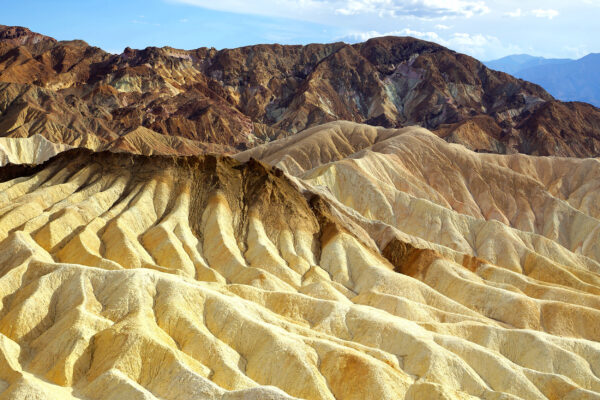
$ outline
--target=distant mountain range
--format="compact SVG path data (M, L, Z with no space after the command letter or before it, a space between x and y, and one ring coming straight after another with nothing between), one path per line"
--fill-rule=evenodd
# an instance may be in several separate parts
M551 65L562 64L574 61L573 59L561 59L538 57L525 54L517 54L515 55L511 55L495 60L484 62L484 64L490 68L511 74L516 76L520 71L545 65Z
M519 55L512 55L484 63L490 68L508 73L514 76L540 85L556 98L565 101L581 101L600 106L600 54L593 53L579 59L551 59L523 54Z

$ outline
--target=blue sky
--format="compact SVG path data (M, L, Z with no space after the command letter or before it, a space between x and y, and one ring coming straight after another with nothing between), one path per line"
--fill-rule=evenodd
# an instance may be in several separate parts
M591 52L600 52L600 0L368 0L102 0L3 0L0 24L25 26L61 40L80 39L111 52L120 53L124 47L170 46L187 49L202 47L226 48L261 43L300 44L339 41L354 42L385 34L420 37L485 60L517 53L526 53L548 57L564 57L577 58Z

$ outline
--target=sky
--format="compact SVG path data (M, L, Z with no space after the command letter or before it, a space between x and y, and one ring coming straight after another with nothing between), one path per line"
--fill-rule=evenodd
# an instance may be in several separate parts
M0 24L24 26L60 40L80 39L114 53L121 53L125 47L168 46L185 49L202 47L229 48L262 43L300 44L342 41L353 43L384 35L412 36L435 42L485 61L520 53L553 58L578 58L592 52L600 52L600 0L334 0L51 0L0 0Z

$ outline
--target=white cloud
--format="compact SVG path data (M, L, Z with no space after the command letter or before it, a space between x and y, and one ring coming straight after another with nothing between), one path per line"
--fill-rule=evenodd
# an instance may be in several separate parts
M509 12L507 12L503 15L510 17L515 18L523 16L523 13L521 9L519 8L516 9L516 10Z
M343 37L338 38L338 40L353 43L358 42L362 42L375 37L385 36L386 35L376 31L372 30L373 31L357 32L353 32Z
M591 40L579 32L559 33L547 22L560 20L563 26L580 20L581 15L591 18L597 8L589 4L600 5L600 0L571 0L567 3L562 0L325 0L220 0L161 0L167 2L192 5L217 10L245 15L258 15L272 19L273 26L295 24L291 19L301 21L302 27L291 37L285 37L273 28L263 28L261 40L294 43L327 42L341 38L350 41L363 41L373 37L387 34L408 35L435 42L461 52L486 60L500 57L511 53L526 52L549 56L561 55L563 42L570 43L565 37L571 35L578 38L578 42L587 43ZM600 30L584 20L587 31L596 32ZM543 38L554 37L554 45ZM589 44L588 48L597 50L597 45ZM328 33L320 33L326 26ZM323 26L311 26L310 22Z
M437 33L433 32L422 32L414 30L407 28L401 30L385 32L386 33L381 33L377 31L355 32L350 34L342 39L352 42L361 42L375 37L388 36L409 36L427 40L432 41L438 41L441 39Z
M493 57L498 54L515 54L522 53L523 49L519 45L503 43L497 36L479 33L455 33L447 38L442 38L438 43L456 51L470 55L481 60L489 59L490 55Z
M165 0L174 3L182 3L220 11L297 19L322 23L333 23L332 19L341 19L356 16L362 17L369 16L379 18L410 17L425 19L445 19L451 17L463 17L467 18L488 13L489 9L483 0L256 0L252 2L245 0Z
M480 34L456 33L445 42L452 47L471 49L475 47L477 48L481 48L487 45L492 41L498 40L497 38L492 36Z
M411 0L407 1L397 0L328 0L320 2L322 5L331 4L339 5L334 12L344 15L351 15L367 13L374 13L382 15L395 16L406 15L429 18L434 17L460 16L465 17L471 17L474 15L486 13L490 11L483 1L463 0Z
M440 37L437 33L433 32L423 32L412 30L407 28L400 31L397 33L403 36L410 36L419 38L430 41L439 41ZM397 34L393 32L390 34L395 35Z
M528 16L533 16L539 18L545 18L552 19L560 14L558 11L553 9L535 9L528 11L524 11L520 8L518 8L513 11L511 11L504 13L504 16L515 18L523 17Z
M559 13L558 11L553 9L534 9L536 10L532 10L532 13L535 17L540 18L545 18L552 19L560 14Z
M522 52L522 50L519 46L511 45L506 46L495 36L477 33L473 34L461 32L452 34L448 36L442 36L435 32L414 30L409 28L405 28L400 30L381 33L375 30L362 32L355 32L341 39L351 42L361 42L375 37L386 36L409 36L437 43L456 51L467 54L480 59L486 59L491 48L506 54Z

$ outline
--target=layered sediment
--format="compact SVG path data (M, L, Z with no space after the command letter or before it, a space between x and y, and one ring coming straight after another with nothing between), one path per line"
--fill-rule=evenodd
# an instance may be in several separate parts
M451 143L459 143L474 151L581 157L594 157L600 154L600 111L589 104L558 102L541 87L488 68L476 59L436 44L409 37L382 37L351 45L346 43L312 44L305 46L259 45L232 49L201 48L190 50L151 47L138 50L127 48L120 54L110 54L81 40L59 41L21 27L0 26L0 135L16 138L41 135L52 142L99 150L111 149L149 155L160 154L194 155L207 152L236 153L332 121L345 120L390 128L418 125L431 130Z
M68 150L39 165L5 165L0 175L0 399L73 398L353 399L374 398L596 399L600 397L600 271L598 190L600 166L597 160L480 154L446 142L423 128L387 129L348 123L333 123L239 154L237 160L224 156L165 157Z

